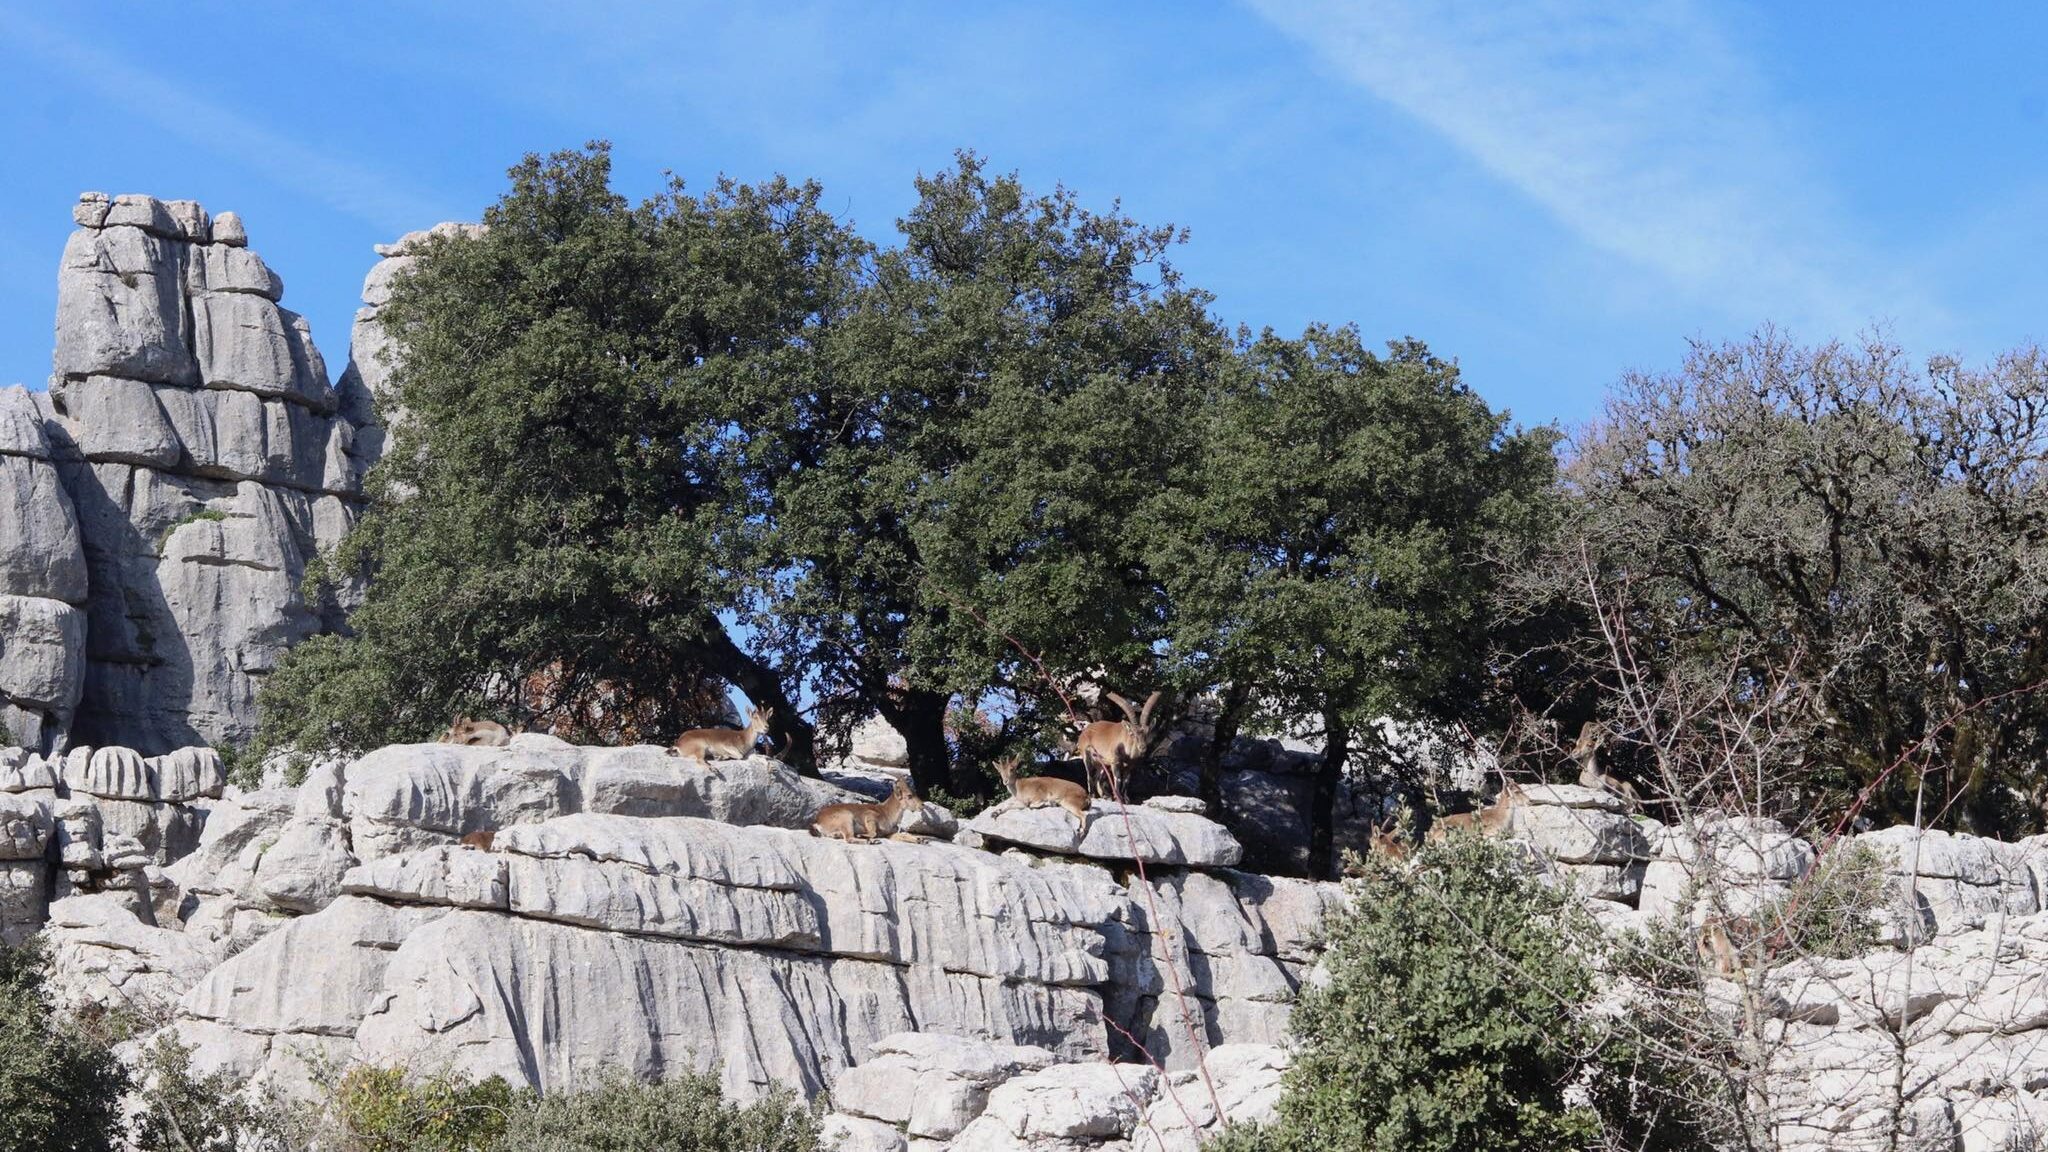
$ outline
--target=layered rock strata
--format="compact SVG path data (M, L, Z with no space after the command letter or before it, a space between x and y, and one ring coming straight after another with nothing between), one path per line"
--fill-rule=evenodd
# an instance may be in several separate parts
M194 202L86 194L78 205L59 273L54 371L41 423L46 446L39 450L19 417L2 419L9 459L55 463L72 511L53 495L42 499L46 538L61 536L66 515L74 516L85 580L72 580L69 559L57 564L48 599L84 607L83 629L55 621L44 631L80 630L82 677L68 734L55 707L35 746L55 751L62 737L156 754L191 744L241 742L253 732L256 688L288 648L306 636L341 625L341 605L306 603L299 588L309 560L336 545L355 520L373 439L372 405L358 382L333 388L304 318L281 307L282 281L251 248L234 213L211 217ZM41 555L62 544L17 550ZM22 567L0 559L0 573Z
M18 386L0 390L0 730L0 745L16 744L42 750L60 746L71 725L84 685L88 587L86 560L75 507L61 480L38 398Z

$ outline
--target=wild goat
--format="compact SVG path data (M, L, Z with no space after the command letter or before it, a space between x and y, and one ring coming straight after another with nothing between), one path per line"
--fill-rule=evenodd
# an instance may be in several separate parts
M1526 796L1519 785L1509 780L1493 803L1476 811L1443 816L1434 821L1427 834L1428 841L1437 842L1456 832L1471 832L1486 836L1504 835L1512 828L1514 811L1526 803Z
M1381 824L1374 827L1368 842L1368 855L1383 857L1391 862L1398 863L1406 861L1412 853L1411 845L1401 833L1399 827L1399 814L1389 817Z
M759 739L766 731L773 716L773 709L756 706L751 709L747 726L741 729L712 728L687 730L677 737L668 751L669 755L694 758L705 764L715 759L745 759L752 754Z
M1104 693L1125 715L1122 721L1096 720L1081 727L1076 744L1092 794L1123 798L1131 766L1146 757L1156 736L1154 710L1164 693L1155 690L1140 708L1134 708L1127 700L1113 692Z
M1070 812L1079 824L1086 826L1091 802L1087 791L1080 785L1068 780L1047 776L1017 777L1021 759L1014 757L997 762L996 768L1004 784L1010 792L1016 805L1022 807L1038 807L1059 806Z
M894 782L890 796L880 803L845 803L826 805L816 813L811 829L812 834L824 838L837 838L848 843L857 838L871 842L899 833L904 813L921 812L924 802L904 780L899 778Z
M464 716L456 719L441 739L440 742L468 746L493 747L504 747L510 744L511 732L505 725L489 720L477 720Z
M1755 921L1747 917L1711 915L1700 925L1697 945L1701 962L1718 977L1733 979L1747 966L1745 959L1768 961L1775 952L1777 940L1768 936Z
M477 849L486 852L493 851L494 831L485 829L473 831L465 834L460 838L459 843L462 847Z
M1631 783L1603 770L1599 764L1599 754L1609 739L1610 732L1606 725L1597 721L1590 721L1583 725L1579 738L1571 753L1571 759L1581 767L1577 782L1580 786L1609 793L1622 799L1628 811L1635 812L1641 804L1638 795Z

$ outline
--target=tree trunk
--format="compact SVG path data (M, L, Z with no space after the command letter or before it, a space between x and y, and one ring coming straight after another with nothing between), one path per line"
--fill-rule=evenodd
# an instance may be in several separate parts
M1234 743L1251 697L1250 684L1243 682L1231 682L1222 693L1211 737L1203 749L1200 766L1199 796L1208 805L1211 817L1221 821L1223 812L1220 776L1222 758Z
M950 750L945 735L945 721L949 695L925 689L896 689L876 703L879 712L906 741L912 780L920 795L928 795L935 789L946 790L951 784Z
M1313 779L1310 804L1309 871L1311 878L1326 879L1334 874L1334 826L1336 797L1349 751L1350 732L1344 722L1335 712L1325 711L1326 745L1323 760Z
M784 761L806 776L817 777L815 729L812 724L804 720L785 692L781 677L770 667L752 657L731 640L722 627L714 623L707 632L699 654L705 666L737 687L756 705L773 709L773 715L768 731L768 740Z

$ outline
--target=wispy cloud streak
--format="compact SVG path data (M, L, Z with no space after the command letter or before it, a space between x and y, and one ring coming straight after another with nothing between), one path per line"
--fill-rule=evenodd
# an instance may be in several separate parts
M441 218L431 199L411 192L388 174L300 142L158 74L126 62L65 33L17 12L0 9L0 37L11 50L49 66L129 115L145 119L168 134L394 235Z
M1598 249L1660 274L1676 288L1736 318L1777 320L1835 334L1907 313L1928 319L1932 310L1914 286L1876 268L1859 248L1773 108L1768 85L1713 19L1685 0L1610 5L1564 0L1427 3L1416 0L1247 0L1263 17L1318 53L1346 78L1419 120Z

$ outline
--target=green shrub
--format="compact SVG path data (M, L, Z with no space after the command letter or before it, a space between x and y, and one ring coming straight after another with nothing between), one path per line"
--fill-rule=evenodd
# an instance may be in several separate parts
M715 1077L695 1073L658 1083L643 1083L614 1070L580 1091L543 1096L534 1108L514 1115L493 1152L814 1152L818 1147L817 1118L784 1094L743 1106L725 1101Z
M286 1136L288 1116L284 1107L253 1104L243 1095L244 1081L223 1071L204 1077L192 1076L188 1050L169 1035L160 1035L142 1054L141 1069L145 1090L138 1094L139 1109L131 1121L130 1140L139 1152L281 1152L292 1145Z
M1805 954L1840 959L1866 954L1878 945L1878 912L1886 902L1888 867L1886 859L1868 844L1845 844L1825 853L1817 863L1764 918L1764 926L1782 932L1787 960Z
M532 1109L532 1094L497 1077L477 1081L458 1073L419 1074L399 1067L356 1065L343 1074L328 1103L335 1147L343 1152L478 1152L493 1147L514 1117Z
M1598 933L1574 904L1529 876L1517 858L1498 844L1476 837L1457 837L1420 850L1412 867L1373 857L1350 887L1350 908L1326 923L1328 983L1304 990L1292 1019L1301 1047L1272 1127L1230 1129L1216 1146L1233 1152L1350 1149L1396 1152L1578 1148L1596 1144L1604 1129L1600 1101L1618 1093L1567 1095L1572 1084L1599 1084L1610 1042L1587 1009L1595 990L1591 958Z
M127 1076L105 1042L58 1018L44 989L45 956L34 944L19 949L0 948L0 1152L107 1152L119 1146L119 1098L128 1085Z

